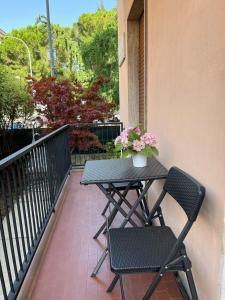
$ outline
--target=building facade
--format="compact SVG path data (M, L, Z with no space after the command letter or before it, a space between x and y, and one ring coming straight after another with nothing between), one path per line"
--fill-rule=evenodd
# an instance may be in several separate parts
M225 181L225 44L225 0L191 0L187 1L173 0L118 0L118 22L120 94L120 115L124 125L131 126L142 125L157 136L160 153L159 160L168 168L175 165L185 170L201 182L206 188L207 193L199 217L186 242L187 250L192 260L194 276L200 300L206 300L225 299L224 243L225 231L224 221ZM183 225L185 217L175 205L168 200L163 209L167 223L172 226L175 232ZM149 199L155 199L159 192L162 185L158 184L154 186Z

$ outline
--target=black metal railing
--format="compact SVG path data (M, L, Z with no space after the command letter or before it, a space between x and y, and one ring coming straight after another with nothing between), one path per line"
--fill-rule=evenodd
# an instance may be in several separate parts
M21 286L32 259L52 213L71 166L71 161L68 136L69 126L64 126L59 129L20 150L0 161L0 235L1 239L0 248L0 278L1 282L0 299L15 299Z
M89 160L101 159L116 158L120 154L113 152L113 141L120 133L123 129L123 122L107 122L105 123L81 123L70 125L70 133L75 130L78 133L75 136L76 145L71 150L71 158L73 167L83 167L86 161ZM91 141L94 135L96 138L95 142L98 141L97 145L92 145ZM94 134L91 137L89 133ZM71 140L75 138L71 137ZM84 138L86 134L86 139Z

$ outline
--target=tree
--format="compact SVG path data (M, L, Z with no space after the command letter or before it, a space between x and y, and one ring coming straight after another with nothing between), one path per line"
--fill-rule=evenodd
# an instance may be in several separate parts
M35 25L30 25L20 29L13 29L9 35L22 39L28 46L31 53L33 72L35 78L40 79L43 77L48 77L50 73L48 57L48 42L47 27L46 23L41 23L38 19ZM56 76L66 78L74 77L74 73L79 72L78 64L81 59L76 41L73 40L71 34L71 28L65 27L56 24L52 24L53 29L52 30L54 38L53 46L55 51L56 59ZM16 76L19 76L24 79L28 74L28 57L23 44L14 39L9 38L5 38L3 42L0 45L0 63L1 63L10 67Z
M109 84L101 90L101 94L109 100L114 101L118 104L118 63L117 50L118 46L117 27L117 18L115 9L108 11L107 12L102 4L94 14L88 13L82 14L79 18L78 22L73 25L73 38L78 41L84 65L85 69L89 72L90 80L97 78L99 76L103 76L109 80Z
M101 2L97 10L94 14L86 13L80 16L78 22L74 24L72 28L61 26L57 24L52 24L53 45L55 56L55 75L58 80L68 79L74 82L81 82L83 86L87 87L100 76L104 77L108 79L108 84L102 86L99 92L109 102L114 102L118 104L118 72L117 49L117 18L115 9L108 11L105 10L104 6ZM40 16L34 25L30 25L23 28L12 30L9 35L22 39L28 46L31 53L33 73L37 80L50 76L50 70L48 58L48 31L45 17ZM0 45L0 63L10 67L14 75L23 79L27 77L28 73L28 56L23 44L15 39L5 38Z
M10 69L0 64L0 129L5 129L10 126L12 127L15 120L20 117L26 118L26 117L32 110L30 103L30 99L27 90L25 82L15 77L12 73Z
M114 105L109 103L99 95L99 91L102 86L108 82L104 78L100 77L91 84L89 88L84 88L79 83L74 84L68 80L59 81L52 77L38 81L33 81L32 87L35 91L35 95L30 92L33 97L33 101L37 106L37 104L41 105L40 113L44 115L47 120L48 126L54 129L66 124L73 125L81 123L91 123L94 121L103 121L111 116ZM70 141L71 145L74 149L85 150L92 148L100 148L102 147L97 137L86 128L82 129L73 129L70 134Z

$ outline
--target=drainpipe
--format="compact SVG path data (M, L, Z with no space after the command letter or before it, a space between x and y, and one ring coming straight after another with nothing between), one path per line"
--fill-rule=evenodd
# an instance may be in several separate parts
M148 52L147 54L148 48L148 29L147 31L148 25L148 0L144 0L144 109L144 128L148 128L147 116L148 112L147 93L147 83L148 83L147 79L147 75L148 57Z

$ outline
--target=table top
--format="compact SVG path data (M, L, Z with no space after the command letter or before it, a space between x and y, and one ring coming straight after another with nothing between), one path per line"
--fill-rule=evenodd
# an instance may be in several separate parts
M159 179L163 179L167 177L168 170L154 157L150 157L152 158L148 158L148 162L146 167L134 167L133 165L132 158L120 159L103 160L99 160L87 161L85 165L83 175L81 179L80 183L85 185L89 184L106 183L127 182L138 181L143 181Z

